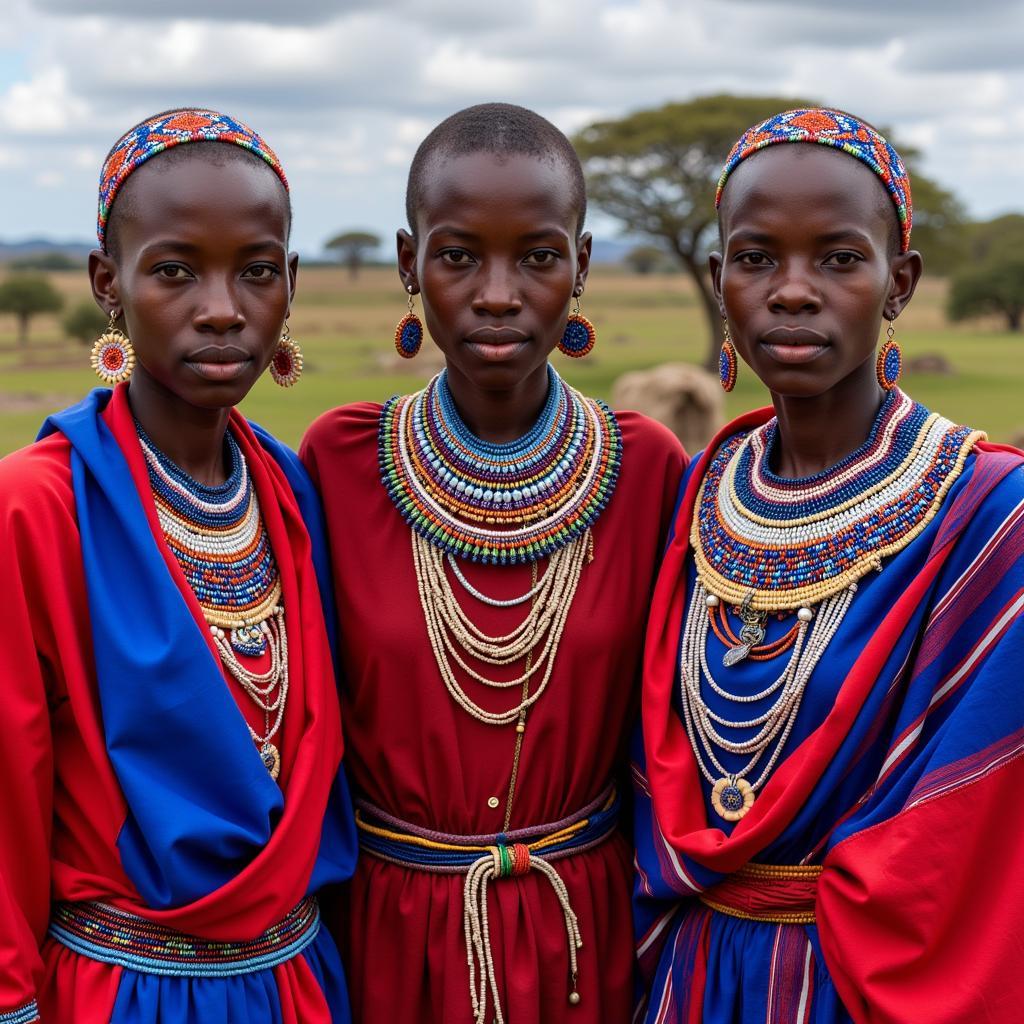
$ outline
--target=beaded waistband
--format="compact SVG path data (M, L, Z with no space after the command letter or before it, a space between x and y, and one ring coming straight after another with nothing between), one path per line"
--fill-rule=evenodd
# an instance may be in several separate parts
M791 866L750 863L700 895L700 901L711 909L733 917L767 923L784 924L815 924L815 904L817 892L817 881L822 871L821 865L805 865Z
M487 1019L488 994L494 999L494 1021L504 1024L490 941L488 918L487 887L492 880L525 876L534 870L547 878L561 907L566 928L570 976L569 1004L576 1005L582 1000L577 990L578 954L583 938L564 882L550 862L589 850L607 839L617 827L620 801L614 785L610 785L599 797L573 815L558 822L498 834L465 836L455 836L429 830L400 820L366 802L357 799L356 821L362 849L379 859L433 873L464 874L464 926L474 1024L484 1024Z
M309 896L298 904L283 920L252 940L233 942L213 941L188 935L149 921L141 917L99 902L55 903L48 934L64 946L90 959L123 967L144 974L191 977L220 977L247 974L277 966L293 958L314 940L321 926L317 897Z
M528 864L531 856L550 861L585 851L606 839L617 826L620 801L614 786L609 786L599 797L571 816L557 822L503 833L465 836L450 835L416 826L394 817L365 801L357 799L355 817L362 849L380 859L434 873L466 873L484 855L491 856L492 851L511 867L501 875L526 874L529 869L512 870L513 861Z

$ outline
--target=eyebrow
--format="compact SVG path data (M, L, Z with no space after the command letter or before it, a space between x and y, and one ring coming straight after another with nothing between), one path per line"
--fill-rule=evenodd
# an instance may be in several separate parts
M175 239L161 239L150 243L142 248L141 253L144 256L155 250L170 250L186 254L192 254L200 251L201 247L191 243ZM239 248L239 252L246 254L274 249L279 249L283 246L279 240L264 240L247 244Z
M556 227L546 227L525 233L518 237L520 241L531 241L543 239L555 236L562 240L572 237L572 232ZM443 225L431 230L427 237L432 238L436 235L450 235L467 240L477 240L479 236L472 232L452 226Z
M816 236L816 241L823 243L833 243L853 238L866 243L872 243L871 236L861 228L849 226L842 227ZM769 244L777 240L777 236L771 233L747 229L743 229L730 233L728 241L758 244Z

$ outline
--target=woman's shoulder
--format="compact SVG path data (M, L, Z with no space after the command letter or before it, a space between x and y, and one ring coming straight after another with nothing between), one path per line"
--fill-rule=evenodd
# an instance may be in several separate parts
M376 440L382 406L379 402L358 402L333 408L323 413L314 420L305 433L300 448L300 454L304 455L309 448L319 451L339 450L361 445L369 439Z
M631 410L616 410L615 416L622 433L624 450L631 453L640 452L649 457L659 457L679 461L687 458L681 443L675 434L664 425L641 413Z

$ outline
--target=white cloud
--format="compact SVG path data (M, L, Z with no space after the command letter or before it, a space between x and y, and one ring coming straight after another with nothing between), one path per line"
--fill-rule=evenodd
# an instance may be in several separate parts
M675 0L523 0L499 7L456 0L257 0L89 0L8 0L10 11L0 28L0 47L17 54L0 78L0 186L23 197L8 217L5 232L12 235L90 233L100 159L121 132L149 113L188 102L224 108L264 133L282 158L293 184L297 247L312 252L330 230L359 222L387 234L402 221L405 169L420 140L444 115L471 103L499 99L533 106L571 133L590 121L717 91L802 96L854 110L923 150L923 168L962 196L980 215L1020 204L1019 188L1004 168L1021 166L1024 119L1024 5L997 0L973 0L968 20L959 0L865 0L855 5L820 4L820 0L712 0L683 4ZM65 179L59 189L26 179L23 169L58 168Z

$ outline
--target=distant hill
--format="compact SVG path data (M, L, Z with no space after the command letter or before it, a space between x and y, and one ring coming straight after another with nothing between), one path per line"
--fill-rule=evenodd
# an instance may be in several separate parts
M62 256L84 266L89 253L96 245L87 242L75 241L58 241L42 238L38 238L15 242L0 241L0 265L32 257L54 255Z

